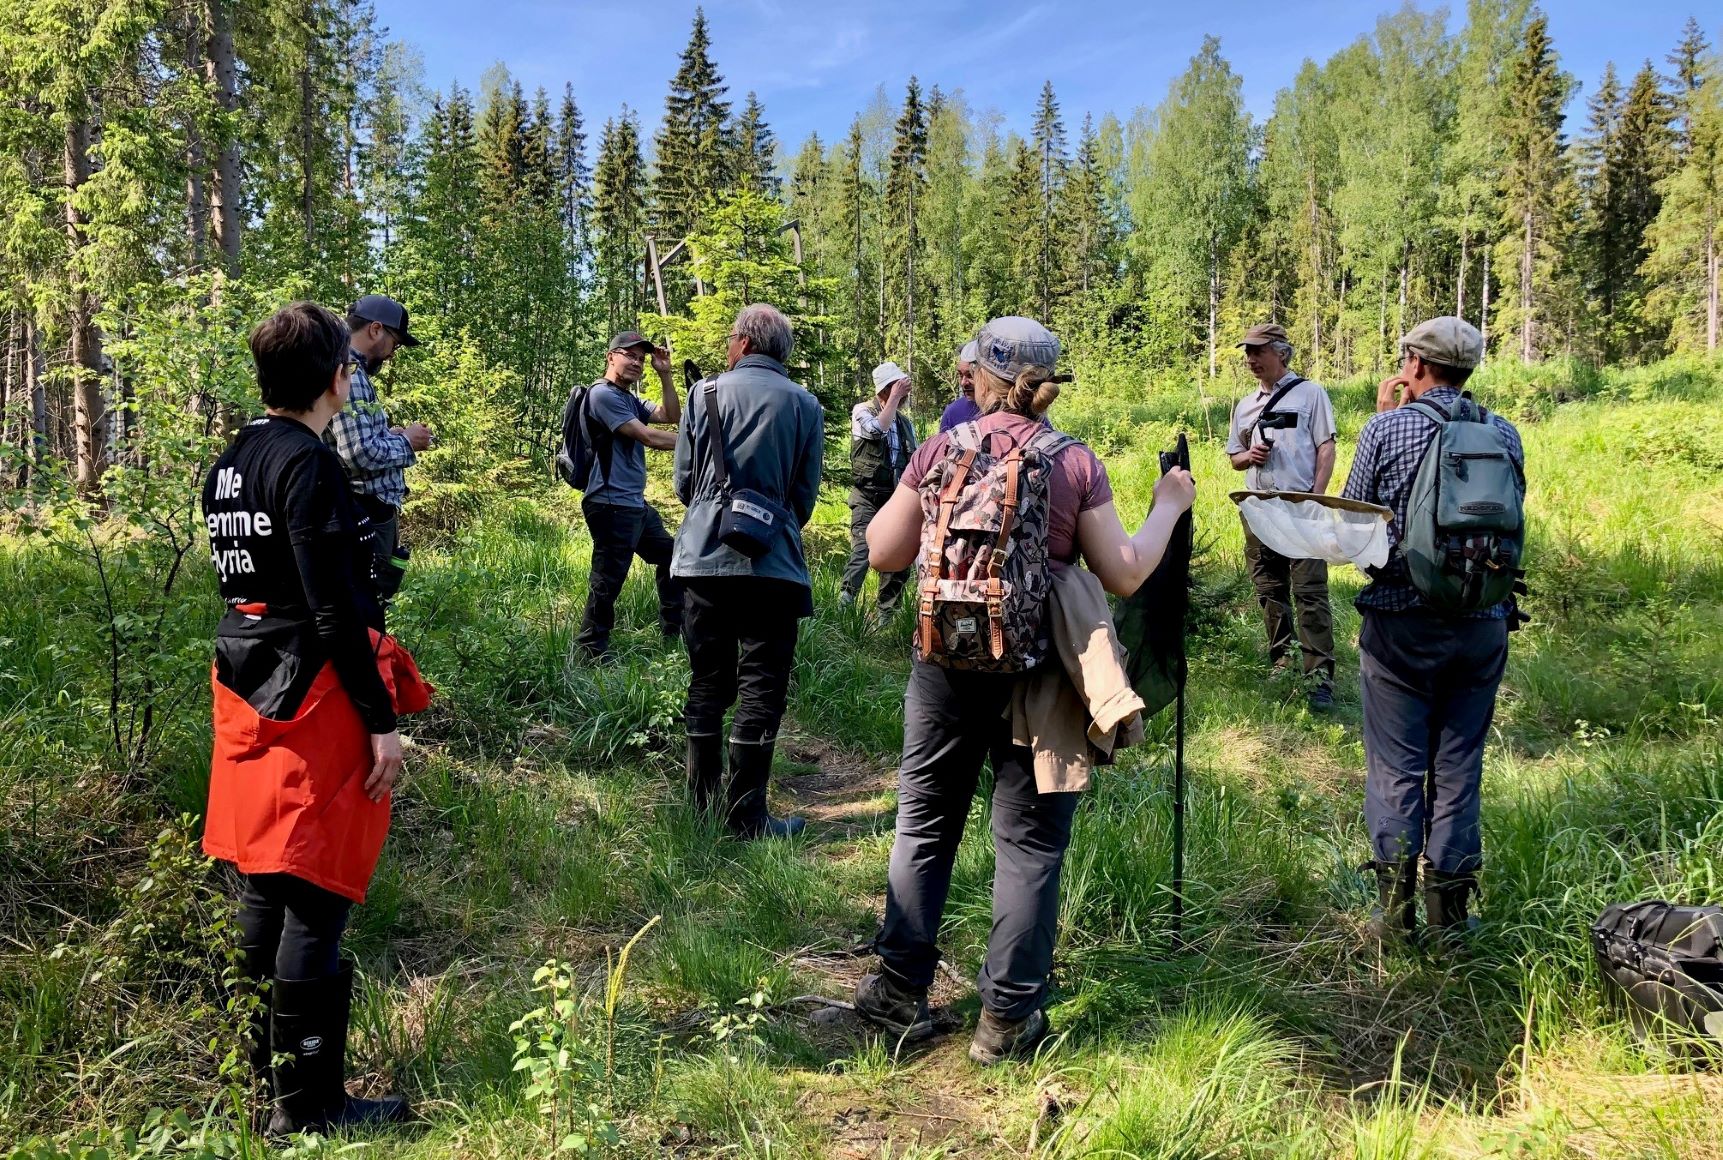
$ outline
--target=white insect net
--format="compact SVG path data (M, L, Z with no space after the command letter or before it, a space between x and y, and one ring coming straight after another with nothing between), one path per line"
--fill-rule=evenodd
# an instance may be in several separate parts
M1313 500L1272 496L1246 495L1238 500L1241 513L1253 533L1270 549L1289 558L1320 559L1332 564L1352 563L1361 569L1385 565L1389 554L1387 510L1365 512L1329 506Z

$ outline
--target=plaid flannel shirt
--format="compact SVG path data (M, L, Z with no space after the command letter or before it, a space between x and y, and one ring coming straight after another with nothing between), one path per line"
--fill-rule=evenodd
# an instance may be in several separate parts
M1438 422L1416 407L1402 406L1370 418L1361 433L1343 497L1389 507L1395 515L1389 526L1390 558L1385 566L1371 571L1372 580L1354 601L1359 610L1402 612L1425 606L1425 602L1410 581L1405 564L1397 552L1401 531L1405 527L1411 488L1430 442L1438 434ZM1524 458L1520 436L1511 423L1492 412L1490 418L1507 436L1510 456L1523 478ZM1423 398L1450 412L1462 396L1460 389L1441 385L1427 392ZM1482 619L1506 619L1510 602L1505 602L1469 615Z
M405 436L391 431L389 421L361 360L355 358L348 404L331 419L323 438L336 452L343 464L355 493L400 509L408 493L403 470L416 462L416 456Z

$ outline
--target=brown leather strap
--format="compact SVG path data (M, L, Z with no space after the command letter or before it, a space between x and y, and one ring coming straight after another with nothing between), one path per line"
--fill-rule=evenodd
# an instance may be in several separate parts
M999 533L987 564L987 599L991 653L995 660L1002 659L1005 647L1003 619L1003 588L999 573L1007 553L1009 537L1014 525L1020 498L1020 472L1022 461L1022 447L1014 447L1006 457L1006 484Z
M922 574L919 613L919 641L923 658L931 657L938 646L939 640L934 614L934 600L943 568L943 559L951 515L960 491L968 476L977 455L976 449L967 449L958 460L956 468L941 494L939 511L933 539L929 546Z

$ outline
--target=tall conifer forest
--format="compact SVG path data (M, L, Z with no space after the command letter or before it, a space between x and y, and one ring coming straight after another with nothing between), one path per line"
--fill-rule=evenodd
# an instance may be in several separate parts
M1645 40L1667 48L1575 77L1541 0L1466 0L1394 7L1254 109L1223 34L1180 46L1182 69L1117 109L1075 107L1029 62L1010 62L1027 107L1016 121L966 95L964 74L911 76L800 141L785 138L772 82L729 68L722 26L692 4L657 34L682 43L660 105L633 108L574 75L534 88L500 62L476 76L438 77L366 0L0 0L0 1160L610 1156L926 1160L952 1156L1723 1160L1721 1047L1642 1034L1600 984L1589 928L1605 905L1642 898L1723 905L1723 29L1715 1ZM955 355L989 318L1031 315L1058 334L1069 374L1050 419L1099 454L1127 530L1149 509L1163 451L1187 436L1197 487L1184 724L1164 710L1082 799L1064 869L1047 1042L1035 1057L981 1071L965 1055L993 913L989 778L970 808L944 915L930 1045L897 1044L847 1011L880 918L893 831L913 609L838 597L850 540L850 413L887 359L915 380L905 411L925 438L956 388ZM411 1098L413 1127L283 1143L258 1134L232 871L199 847L211 773L211 639L223 610L199 498L210 466L261 407L248 332L281 305L305 298L338 310L373 292L398 298L422 340L374 375L391 423L429 425L400 521L413 556L388 624L437 690L428 711L402 720L406 759L380 864L341 944L357 963L347 1090ZM1406 330L1435 315L1460 315L1486 337L1474 391L1525 440L1529 625L1514 635L1485 755L1480 927L1460 955L1370 939L1357 570L1332 568L1336 703L1311 710L1293 670L1271 669L1224 451L1232 403L1256 385L1234 344L1259 322L1286 328L1297 373L1327 385L1337 426L1338 492ZM794 841L738 843L684 800L686 649L660 631L650 568L636 565L618 600L611 664L587 663L576 642L593 568L580 497L555 472L564 400L603 373L610 336L636 328L704 371L720 371L737 311L768 301L795 327L789 372L825 409L825 482L804 536L816 612L802 621L771 781L772 811L809 819ZM649 453L646 497L676 526L670 453ZM1171 890L1173 826L1189 830L1183 894ZM1174 754L1188 766L1189 803L1172 806ZM1342 6L1282 5L1308 21Z

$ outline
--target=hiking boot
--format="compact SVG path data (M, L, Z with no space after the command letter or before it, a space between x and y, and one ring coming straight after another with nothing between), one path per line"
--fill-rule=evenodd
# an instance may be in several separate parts
M723 740L721 734L699 735L689 734L686 739L686 773L689 798L694 808L702 814L709 813L723 781Z
M406 1100L395 1095L374 1100L349 1098L345 1089L346 1038L351 1015L352 965L344 961L336 975L312 980L275 980L270 1042L277 1060L273 1066L274 1107L265 1134L274 1139L309 1130L324 1134L344 1128L404 1123L411 1117Z
M1310 692L1308 696L1308 704L1311 712L1326 713L1334 708L1334 697L1331 685L1325 681L1316 685Z
M984 1008L968 1050L969 1058L983 1066L990 1066L1011 1057L1030 1054L1049 1032L1050 1027L1044 1011L1038 1008L1026 1017L1015 1021L1005 1020Z
M1476 887L1476 876L1470 873L1451 874L1437 871L1427 865L1424 869L1424 887L1423 891L1426 919L1429 926L1443 941L1451 945L1459 943L1480 924L1477 918L1468 914L1468 896Z
M925 991L918 992L898 983L883 972L864 976L856 988L854 1006L857 1013L867 1020L892 1032L900 1042L921 1040L933 1034L934 1028Z
M846 608L851 607L856 603L857 594L846 591L841 591L839 598L839 606Z
M1372 939L1387 946L1411 942L1417 934L1417 916L1414 904L1414 892L1417 880L1417 864L1414 859L1397 862L1369 862L1375 873L1378 897L1366 929Z
M805 829L805 820L799 817L776 819L769 814L767 806L767 789L775 742L744 743L732 740L729 747L731 778L728 797L727 824L732 834L744 840L766 837L777 838L794 837Z

